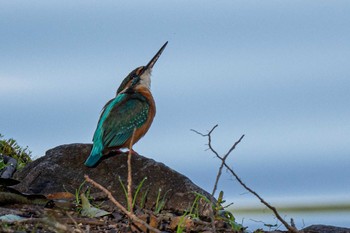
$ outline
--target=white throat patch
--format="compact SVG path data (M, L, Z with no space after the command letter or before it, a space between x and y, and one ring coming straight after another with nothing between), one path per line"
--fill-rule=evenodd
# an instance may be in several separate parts
M151 69L149 69L145 71L140 77L140 85L141 85L149 89L150 89L151 83Z

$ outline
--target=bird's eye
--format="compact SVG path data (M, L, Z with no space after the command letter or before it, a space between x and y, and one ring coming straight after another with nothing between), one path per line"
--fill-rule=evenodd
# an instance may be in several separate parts
M133 85L135 85L139 82L140 78L140 77L136 75L133 77L132 84Z

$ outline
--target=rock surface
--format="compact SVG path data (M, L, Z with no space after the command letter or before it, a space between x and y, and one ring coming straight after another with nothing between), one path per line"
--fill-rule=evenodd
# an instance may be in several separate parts
M350 228L337 227L333 226L323 225L312 225L308 227L307 227L302 230L302 232L307 233L350 233Z
M70 144L56 147L46 152L46 155L34 161L26 166L22 171L15 173L15 178L22 182L13 188L15 188L22 192L33 194L49 194L68 191L74 194L84 180L85 174L111 191L114 197L125 206L126 198L118 177L120 177L126 187L127 179L127 153L120 154L106 158L96 168L89 168L83 165L91 150L91 144ZM194 184L186 177L164 165L153 160L139 155L132 155L133 191L145 176L147 179L141 188L137 203L139 203L142 194L148 190L145 206L147 208L154 209L159 190L161 190L161 199L165 194L166 200L164 209L181 212L190 208L195 198L194 192L201 193L210 199L210 194L200 188ZM208 216L208 205L203 200L200 207L200 211L202 215ZM101 192L95 188L91 188L91 194Z

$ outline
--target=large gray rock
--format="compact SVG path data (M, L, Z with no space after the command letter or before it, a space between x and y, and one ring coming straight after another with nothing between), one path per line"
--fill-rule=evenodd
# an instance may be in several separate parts
M302 230L303 233L350 233L350 228L337 227L333 226L323 225L312 225L303 229Z
M118 178L119 176L125 185L127 178L127 154L119 154L105 159L96 168L89 168L84 166L84 162L91 150L91 144L70 144L56 147L46 152L46 155L34 161L26 166L22 171L15 173L15 178L22 182L14 187L20 191L33 194L48 194L67 191L74 193L84 180L84 175L88 175L92 179L99 183L111 191L114 197L125 206L126 198ZM159 190L161 189L161 198L166 192L166 203L164 209L181 212L190 208L195 198L194 192L201 193L210 199L210 194L200 188L191 182L188 178L164 165L153 160L139 155L132 155L132 170L134 190L144 177L148 177L143 185L138 198L148 190L146 205L147 208L154 208ZM202 200L200 211L203 215L208 215L208 205ZM96 193L101 191L94 188L93 187L91 193Z

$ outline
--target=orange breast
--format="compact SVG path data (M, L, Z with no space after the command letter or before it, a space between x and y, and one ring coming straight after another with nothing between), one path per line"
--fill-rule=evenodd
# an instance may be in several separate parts
M146 88L141 86L136 88L136 91L143 95L148 101L150 105L150 106L147 119L145 123L139 128L137 128L135 132L133 144L134 144L141 138L146 134L150 127L152 123L156 113L156 109L155 102L151 93L148 88ZM129 148L131 139L130 137L122 146L119 147L122 148L124 147Z

